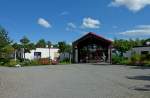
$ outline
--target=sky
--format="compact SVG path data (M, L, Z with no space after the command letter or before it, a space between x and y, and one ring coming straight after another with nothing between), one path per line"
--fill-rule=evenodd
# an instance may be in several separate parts
M60 41L65 41L68 43L70 43L89 32L93 32L104 37L112 40L115 38L121 38L126 39L133 38L131 39L142 38L150 38L150 0L0 0L0 25L6 29L9 33L10 38L15 42L19 42L20 39L24 36L28 37L32 42L36 42L40 39L44 39L47 41L51 41L52 43L56 43Z

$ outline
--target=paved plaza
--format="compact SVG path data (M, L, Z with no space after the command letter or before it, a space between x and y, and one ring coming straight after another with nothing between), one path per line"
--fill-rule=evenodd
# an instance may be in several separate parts
M16 68L0 67L0 98L150 98L150 68L139 67L133 66L112 65L87 64L73 64L71 65L54 65L46 66L26 67Z

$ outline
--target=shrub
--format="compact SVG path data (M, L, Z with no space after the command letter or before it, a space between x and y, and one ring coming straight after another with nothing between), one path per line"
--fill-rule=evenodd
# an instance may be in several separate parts
M16 67L14 66L18 64L18 61L13 59L11 59L8 64L7 66L12 67Z
M126 64L126 62L129 61L125 58L121 56L112 56L112 63L115 64Z
M40 65L39 61L37 60L31 60L31 65Z
M130 59L127 59L125 58L121 60L119 64L125 65L129 65L130 63Z
M145 66L149 66L150 68L150 61L146 60L142 62L141 65Z
M2 66L9 62L9 59L5 58L0 58L0 65L2 65Z
M19 61L14 59L10 59L9 62L7 59L7 62L3 63L2 67L3 66L14 67L15 67L15 65L19 64Z
M70 59L68 58L63 59L65 60L60 61L60 64L70 64Z
M141 55L137 54L135 54L131 57L130 64L136 65L139 65L141 62Z
M27 66L31 65L31 61L27 59L24 60L24 61L20 63L22 66Z

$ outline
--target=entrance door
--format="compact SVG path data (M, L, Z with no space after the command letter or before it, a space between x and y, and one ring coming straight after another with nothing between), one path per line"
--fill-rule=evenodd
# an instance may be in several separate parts
M79 54L79 62L82 63L93 63L104 62L106 57L105 52L103 48L94 44L90 44L90 45L85 46L80 49Z

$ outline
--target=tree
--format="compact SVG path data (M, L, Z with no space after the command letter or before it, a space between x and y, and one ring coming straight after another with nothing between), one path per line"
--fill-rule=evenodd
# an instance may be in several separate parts
M40 39L36 44L36 47L39 48L45 48L46 47L46 43L44 39Z
M17 58L17 51L21 50L21 45L16 43L15 42L12 46L14 49L14 56L15 54L14 58L15 56L15 62Z
M55 48L59 48L58 45L59 44L53 44L54 49Z
M0 27L0 58L4 58L8 57L8 53L9 55L11 51L12 53L12 48L10 44L11 44L11 42L8 36L8 33L4 28ZM9 47L9 48L8 49L8 47Z
M26 37L25 36L20 40L21 44L22 49L23 47L24 58L25 60L25 53L30 53L30 50L35 49L35 47L34 43L30 43L30 40Z
M147 39L143 41L143 45L150 45L150 38Z
M65 58L65 52L69 53L69 58L68 58L70 61L71 64L71 54L72 46L68 44L65 43L67 42L61 41L63 42L58 42L59 53L62 53L64 56Z
M51 48L52 44L51 41L47 41L47 44L48 48Z
M59 53L61 53L65 52L66 44L63 40L62 42L58 42Z
M123 56L123 52L124 53L132 48L133 45L129 42L131 41L121 39L119 40L115 39L113 45L115 49L119 51L121 56Z
M63 42L58 42L59 53L67 52L71 52L72 48L72 46L68 44L65 43L67 42L61 41Z
M72 47L71 45L67 44L66 44L65 48L65 52L67 52L71 53Z

